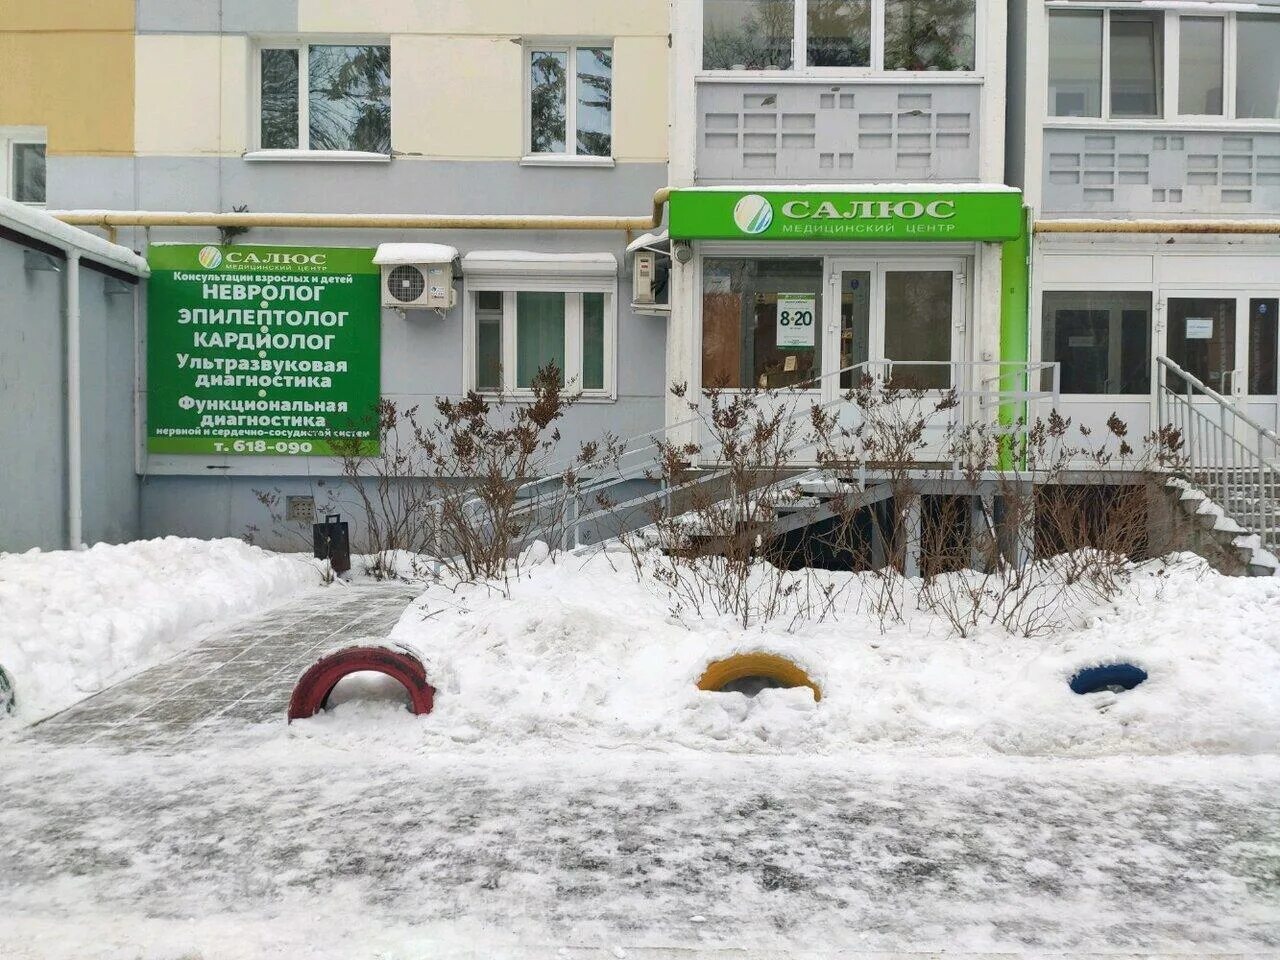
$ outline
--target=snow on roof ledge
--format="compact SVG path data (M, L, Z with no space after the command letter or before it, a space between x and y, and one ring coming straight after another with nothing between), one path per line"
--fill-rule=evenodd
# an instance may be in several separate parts
M379 245L373 260L374 264L391 266L400 265L452 263L460 254L455 247L442 244L428 243L384 243Z
M668 231L664 229L657 232L645 233L638 237L629 244L627 248L627 253L630 254L645 248L666 242L669 238Z
M131 250L84 230L64 223L46 211L0 197L0 224L21 233L69 252L76 251L86 258L102 265L112 267L140 277L148 277L150 272L146 261Z
M617 273L617 259L613 254L605 252L575 253L549 253L515 250L495 250L491 251L473 251L463 256L462 265L464 272L507 273L566 273L612 275Z

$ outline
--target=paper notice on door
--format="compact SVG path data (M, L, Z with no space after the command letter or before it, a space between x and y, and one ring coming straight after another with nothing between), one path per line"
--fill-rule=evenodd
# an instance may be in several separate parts
M776 308L776 346L781 349L812 349L815 345L816 315L816 293L779 293Z
M1199 339L1203 340L1212 339L1213 335L1214 321L1213 317L1187 317L1186 322L1186 339Z
M784 372L793 372L797 370L798 366L798 359L796 355L790 354L784 358L784 363L783 368Z

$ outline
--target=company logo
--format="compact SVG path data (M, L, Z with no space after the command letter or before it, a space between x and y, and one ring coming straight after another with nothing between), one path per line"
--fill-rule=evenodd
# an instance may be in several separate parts
M212 246L205 246L198 252L198 262L203 268L212 270L218 268L222 262L223 258L222 252L216 247Z
M754 194L748 194L739 199L734 208L733 218L736 225L742 232L751 235L758 235L767 230L773 221L773 210L768 200L762 196Z
M913 199L898 201L877 201L855 200L846 202L841 205L829 200L814 203L809 200L796 199L788 201L782 205L782 215L790 219L835 220L915 220L921 218L932 220L945 220L953 218L956 213L954 200L939 199L923 202Z
M293 266L297 267L324 266L327 262L327 254L323 253L310 254L299 252L284 252L256 253L252 251L230 251L226 257L226 263L233 265L272 266Z

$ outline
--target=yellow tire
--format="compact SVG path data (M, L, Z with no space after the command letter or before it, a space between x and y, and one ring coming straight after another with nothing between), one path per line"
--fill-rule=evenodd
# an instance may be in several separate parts
M780 656L764 653L749 653L736 655L710 663L696 685L702 691L720 692L726 685L746 677L767 677L786 687L808 686L812 691L816 702L822 699L821 689L798 665Z

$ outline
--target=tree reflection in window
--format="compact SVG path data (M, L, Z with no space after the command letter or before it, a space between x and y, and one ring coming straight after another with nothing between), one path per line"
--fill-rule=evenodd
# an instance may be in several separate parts
M386 46L350 46L314 45L309 48L308 80L309 84L309 126L310 148L316 150L348 150L387 154L391 152L390 97L390 48Z
M567 137L567 51L535 51L531 55L530 101L531 121L531 148L533 153L565 153Z
M885 15L884 65L887 70L922 71L944 71L973 70L975 66L975 14L976 0L886 0Z
M791 67L795 14L794 0L704 0L703 68L710 70L749 69L786 69Z

